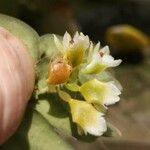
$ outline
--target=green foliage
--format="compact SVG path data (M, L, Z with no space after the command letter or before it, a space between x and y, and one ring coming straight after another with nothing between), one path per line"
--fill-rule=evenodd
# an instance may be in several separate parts
M51 34L46 34L40 37L40 42L39 47L41 54L42 54L47 57L51 57L58 52L54 42L53 41L53 35ZM59 36L58 35L59 39L63 39L61 38L63 37Z
M50 122L45 118L37 111L32 107L29 107L28 105L28 109L25 116L23 121L20 127L14 136L7 141L1 148L3 150L21 150L19 149L26 150L48 150L49 148L55 150L71 150L72 148L69 144L62 139L54 130Z

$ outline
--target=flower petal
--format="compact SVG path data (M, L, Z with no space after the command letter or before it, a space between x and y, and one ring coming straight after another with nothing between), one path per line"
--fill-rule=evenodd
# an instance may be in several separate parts
M95 47L94 50L94 52L98 52L100 48L100 42L98 42Z
M84 35L85 34L81 33L79 34L77 31L73 39L72 49L84 49L84 52L89 46L89 37Z
M63 42L62 41L64 48L65 49L69 49L70 41L71 43L71 38L70 34L66 31L65 35L64 33Z
M101 64L100 60L100 56L98 52L97 52L93 54L91 62L87 65L85 67L82 71L82 73L89 74L96 74L101 72L105 70L107 67L105 64Z
M115 67L119 65L121 65L119 64L123 61L121 59L115 60L114 59L111 55L104 55L101 60L101 64L103 64L109 67Z
M80 91L83 96L88 103L92 103L99 104L99 103L103 104L103 100L104 100L106 93L107 95L107 90L104 83L97 80L98 79L94 79L89 81L88 81L83 84L80 88Z
M83 67L85 67L82 71L82 73L89 74L97 74L101 72L110 67L115 67L119 65L122 61L121 59L115 60L114 59L111 55L108 54L110 54L109 47L107 46L103 47L99 52L100 47L100 43L98 42L94 48L93 47L93 44L91 43L89 51L89 55L88 57L90 61L88 61L86 66ZM92 47L93 49L92 51ZM93 55L92 54L93 51Z
M100 51L101 52L108 55L110 54L110 51L108 46L103 47Z
M89 40L88 36L84 36L83 33L80 33L80 35L77 31L73 39L73 43L69 46L71 47L66 51L66 55L68 56L66 56L72 64L74 66L75 66L79 65L82 61L86 50L89 46Z
M95 79L91 80L85 83L80 87L80 91L83 96L88 103L91 103L96 105L97 106L99 105L100 107L99 108L103 107L101 106L109 105L113 104L119 101L120 99L119 95L121 94L120 90L117 87L114 82L102 82Z
M108 90L109 88L107 96L105 97L104 104L108 106L109 105L111 105L119 101L120 99L119 94L120 96L121 92L117 87L114 82L108 82L107 85Z
M82 128L85 134L89 133L96 136L101 136L107 129L106 123L104 118L103 117L103 113L98 112L93 106L89 104L84 101L77 100L71 99L69 102L70 107L72 116L73 122L77 123L78 126Z
M57 48L60 52L63 52L63 45L62 44L55 34L53 35L54 37L54 41Z

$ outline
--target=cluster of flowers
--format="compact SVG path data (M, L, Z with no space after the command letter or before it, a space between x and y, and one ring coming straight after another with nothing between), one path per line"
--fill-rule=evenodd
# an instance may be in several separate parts
M72 117L72 121L77 124L78 134L88 133L97 136L101 136L107 129L106 122L104 118L104 115L107 109L107 106L118 102L120 98L121 90L116 84L113 80L105 82L100 80L99 76L106 71L107 68L114 67L118 66L121 62L121 60L115 60L110 54L109 47L107 46L100 48L100 43L94 44L90 41L88 36L86 36L82 33L76 32L73 38L66 32L61 40L54 34L54 42L59 52L55 58L50 64L49 69L49 74L48 81L49 85L53 85L57 86L57 90L61 99L65 101L69 104ZM62 89L67 89L68 91L76 93L80 93L81 97L77 99L73 97L67 92Z

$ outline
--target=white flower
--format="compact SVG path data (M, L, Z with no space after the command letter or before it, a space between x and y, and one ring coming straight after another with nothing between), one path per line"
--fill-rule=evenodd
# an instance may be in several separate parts
M111 67L115 67L119 65L122 61L121 59L115 60L114 59L110 54L110 51L108 46L106 46L101 49L100 48L100 43L97 43L95 47L93 47L93 43L91 42L89 50L89 55L88 57L89 61L87 65L85 67L82 72L88 74L96 74L102 71L103 71L107 68Z
M96 136L101 136L107 129L106 123L104 117L103 118L103 113L99 112L90 104L84 101L77 100L71 99L69 102L70 107L71 111L72 117L73 122L77 123L78 127L79 131L78 129L79 134L83 132L81 132L82 130L85 134L89 133Z
M102 106L106 107L105 106L113 104L119 101L120 99L119 94L120 96L121 92L118 88L113 81L107 82L103 82L96 80L98 79L95 79L88 81L85 83L80 87L80 91L83 96L88 103L91 103L95 105L95 106L99 106L100 110L101 109L101 105Z
M78 65L82 62L84 55L84 54L86 50L89 46L89 37L84 35L81 31L81 33L76 32L76 33L72 39L70 35L67 31L64 35L63 39L60 43L60 41L54 34L54 41L57 48L63 55L65 59L67 59L71 62L73 66L77 66Z

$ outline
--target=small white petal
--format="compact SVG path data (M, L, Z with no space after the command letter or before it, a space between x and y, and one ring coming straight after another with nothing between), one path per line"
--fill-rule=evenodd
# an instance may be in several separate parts
M74 36L73 39L74 42L77 42L78 40L79 35L78 31L77 31Z
M66 31L66 33L64 35L63 39L63 43L64 49L68 49L69 47L69 43L70 45L71 38L70 34Z
M93 48L93 43L91 41L90 44L88 54L88 61L90 62L92 60Z
M63 50L63 46L59 40L56 35L52 35L54 36L54 41L56 46L58 50L62 52Z
M89 47L89 37L88 36L84 36L84 34L82 33L79 34L77 31L73 39L72 49L78 49L79 48L85 50Z
M121 94L121 92L117 86L116 87L115 82L110 82L109 81L108 86L112 91L114 94L119 95Z
M80 33L80 36L83 37L84 37L84 35L81 31Z
M115 67L121 64L122 60L120 59L116 60L115 59L112 65L112 67Z
M106 105L111 105L119 101L120 99L119 94L120 96L121 92L117 87L114 82L108 82L107 85L108 90L106 91L108 91L106 96L105 97L104 102L102 102Z
M112 97L108 97L106 98L104 103L106 106L114 104L120 100L120 98L118 96L114 97L116 96Z
M100 47L100 42L98 42L95 47L94 49L94 53L95 52L99 51Z
M107 46L103 47L100 51L101 52L104 54L105 54L109 55L110 53L109 47Z
M111 55L104 55L101 60L101 63L108 66L109 67L115 67L119 65L121 65L119 64L123 61L121 59L115 60L114 59Z
M87 126L86 128L87 132L91 134L96 136L100 136L104 134L105 131L106 133L107 128L105 119L102 117L102 113L99 113L94 117L98 118L96 120L98 121L94 124L90 126Z

